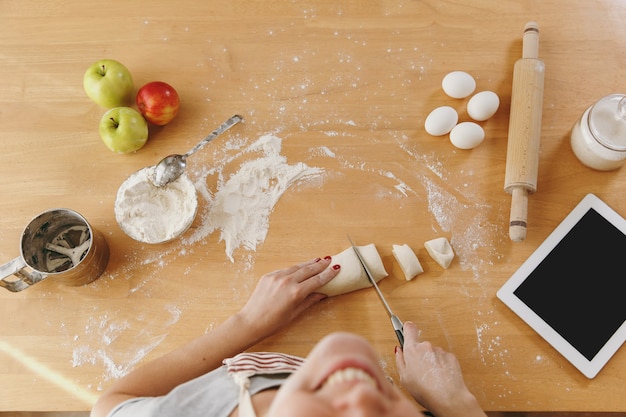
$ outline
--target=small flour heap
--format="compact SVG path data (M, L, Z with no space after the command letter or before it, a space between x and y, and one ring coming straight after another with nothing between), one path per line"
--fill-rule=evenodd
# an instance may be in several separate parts
M196 230L196 234L190 237L189 242L200 239L217 230L221 231L220 240L225 242L225 252L229 259L234 262L233 251L241 246L245 249L255 251L257 245L264 241L269 228L269 217L280 197L293 184L320 176L325 171L320 168L310 167L301 162L289 165L285 157L281 154L282 140L274 135L268 134L262 136L243 151L243 153L260 153L259 157L242 163L238 170L227 178L222 175L225 166L218 167L219 179L216 192L212 194L206 187L206 182L197 181L200 187L204 186L204 190L199 189L209 203L209 211L203 220L201 227Z
M163 187L157 187L150 181L149 176L152 172L153 167L147 167L131 175L118 190L115 206L115 217L122 230L133 239L146 243L162 243L177 237L188 229L193 221L196 214L198 203L196 190L191 180L184 174L171 183Z

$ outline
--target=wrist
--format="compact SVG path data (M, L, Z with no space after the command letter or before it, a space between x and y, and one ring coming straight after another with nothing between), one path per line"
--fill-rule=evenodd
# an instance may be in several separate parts
M436 410L429 410L437 417L486 417L485 413L480 406L476 398L468 391L466 394L458 396L450 404L443 405Z
M232 315L228 320L232 324L228 327L234 330L232 331L238 334L236 337L242 337L241 343L245 346L244 350L263 340L269 336L257 319L248 314L243 310L242 310Z

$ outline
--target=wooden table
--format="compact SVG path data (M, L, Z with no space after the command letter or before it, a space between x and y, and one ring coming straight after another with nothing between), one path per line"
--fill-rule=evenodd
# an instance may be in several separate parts
M112 256L103 277L84 287L66 287L48 280L18 294L0 291L0 411L87 410L114 378L212 328L242 306L261 274L317 256L333 255L347 248L346 232L359 244L375 243L390 275L380 286L400 317L420 324L422 336L458 354L469 386L487 411L626 411L624 391L626 352L623 347L593 381L585 378L495 297L495 292L586 194L595 193L621 214L626 216L625 171L597 172L583 166L570 151L569 129L585 109L603 95L623 91L626 81L626 4L612 1L339 1L295 2L228 0L163 2L110 0L106 2L1 0L0 5L0 257L4 263L18 256L21 230L35 214L55 206L76 209L106 236ZM182 238L163 245L140 244L127 237L116 224L113 209L117 189L129 175L171 153L184 152L233 113L241 113L246 121L189 160L189 174L200 190L200 210L192 227ZM519 244L508 239L509 196L503 189L513 63L521 57L522 27L532 19L540 26L540 56L546 66L538 191L530 196L528 237ZM132 71L136 86L158 79L173 84L183 98L180 114L169 126L151 129L149 143L135 154L112 154L99 139L98 123L104 111L87 99L82 86L83 73L90 64L105 57L120 60ZM267 232L253 247L236 247L230 262L218 227L211 232L208 200L219 190L218 177L238 172L242 161L259 157L249 146L266 133L280 137L286 164L321 168L322 175L291 184L277 202L255 213L269 216L258 226ZM353 330L371 340L389 374L397 379L393 354L396 339L374 291L365 290L323 301L286 330L257 347L305 355L318 338L332 331ZM479 90L493 90L502 98L499 112L485 123L486 139L476 150L455 149L446 137L430 137L422 128L427 114L438 105L452 105L466 121L466 101L447 98L439 86L443 76L453 70L464 70L475 76ZM410 244L426 271L412 282L405 281L391 253L392 244ZM457 255L449 269L443 270L427 254L422 243L438 236L448 237Z

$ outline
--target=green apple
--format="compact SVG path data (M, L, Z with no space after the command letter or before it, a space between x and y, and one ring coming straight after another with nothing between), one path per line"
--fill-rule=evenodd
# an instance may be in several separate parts
M147 141L148 137L148 126L147 122L137 110L129 107L115 107L107 111L102 117L99 124L99 132L102 139L105 144L111 151L119 153L128 153L136 151L143 147Z
M132 103L133 99L134 86L132 77L129 70L122 64L117 61L109 59L103 59L92 64L86 71L83 78L83 86L87 96L100 106L107 109L115 107L126 106Z

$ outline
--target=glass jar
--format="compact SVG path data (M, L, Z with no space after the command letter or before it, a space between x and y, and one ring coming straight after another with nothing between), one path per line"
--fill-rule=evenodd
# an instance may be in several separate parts
M591 168L604 171L612 170L621 167L626 159L626 95L620 94L613 94L604 97L588 108L572 128L571 137L571 146L576 156L582 163Z

